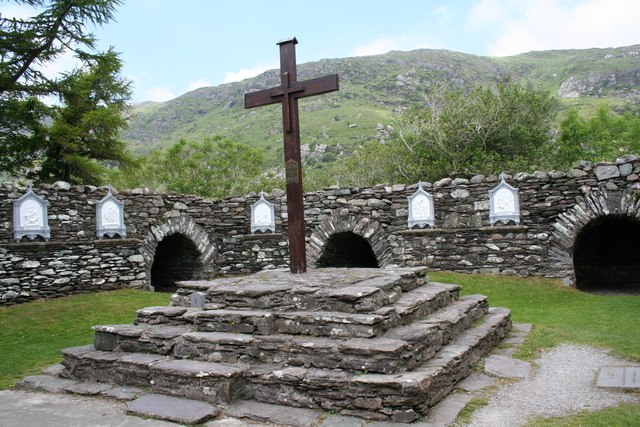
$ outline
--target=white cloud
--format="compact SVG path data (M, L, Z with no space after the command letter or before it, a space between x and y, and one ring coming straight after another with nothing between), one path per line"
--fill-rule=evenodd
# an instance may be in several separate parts
M400 36L379 38L363 45L358 46L352 51L351 56L364 56L381 54L386 53L392 50L398 50L405 51L422 48L432 48L436 47L422 36L410 35L404 35Z
M249 78L254 77L266 71L271 69L278 68L278 65L270 64L266 65L260 64L253 67L247 68L243 68L237 71L233 72L227 72L222 82L223 83L227 83L239 81Z
M505 56L535 50L622 46L640 43L640 3L636 0L583 0L570 3L559 0L483 0L472 9L468 16L468 21L471 26L479 29L495 26L499 28L499 34L487 47L489 56Z
M188 85L188 91L192 91L203 87L208 87L213 86L213 84L203 79L197 79L193 81L191 81Z
M156 86L146 91L145 96L145 100L158 102L162 102L170 100L176 98L176 95L168 89L162 87Z

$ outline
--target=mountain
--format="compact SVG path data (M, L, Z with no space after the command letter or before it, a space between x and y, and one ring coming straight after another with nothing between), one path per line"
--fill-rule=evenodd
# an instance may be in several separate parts
M444 50L421 49L407 52L394 51L381 55L325 60L298 65L298 81L335 73L340 75L340 91L300 100L301 137L304 155L329 162L342 153L368 141L382 141L389 136L398 119L398 113L410 106L421 102L422 96L435 82L443 82L449 86L467 89L510 75L534 88L547 90L558 96L564 108L574 106L583 110L591 110L604 103L620 109L638 109L640 105L640 45L626 47L599 49L541 51L506 57L484 57ZM139 155L170 145L181 139L200 140L209 136L220 135L261 148L269 161L278 163L283 156L280 104L245 111L243 97L245 93L279 85L278 70L270 70L256 77L238 82L198 89L166 102L137 104L129 128L121 136Z

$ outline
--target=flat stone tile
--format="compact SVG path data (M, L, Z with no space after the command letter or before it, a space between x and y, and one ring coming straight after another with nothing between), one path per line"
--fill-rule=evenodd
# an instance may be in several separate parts
M600 387L631 388L640 388L640 367L603 367L600 371L597 383L596 385Z
M527 332L510 331L508 334L509 337L526 337L530 334Z
M365 421L359 418L355 417L346 416L338 415L328 415L319 425L319 427L361 427L365 425Z
M474 397L473 394L467 393L450 393L447 397L430 409L425 420L428 423L439 425L448 425L454 421L460 412L469 402Z
M167 420L180 423L194 424L203 422L216 416L221 412L220 408L206 402L199 401L156 394L146 394L136 399L127 403L127 412L142 416L159 419Z
M495 384L496 380L484 374L476 372L473 372L467 377L458 383L455 388L457 388L472 392L475 391L479 391L487 387L491 386Z
M64 371L65 367L61 364L56 364L45 368L42 372L42 374L56 377L58 376Z
M529 332L533 329L533 324L517 324L513 323L512 326L511 331L518 332Z
M229 407L226 413L229 416L239 418L248 418L259 421L296 427L315 426L323 413L311 409L290 407L270 404L247 400L239 400L232 403Z
M514 355L518 350L518 348L514 347L507 347L505 348L495 348L491 353L495 355L510 356Z
M55 393L64 391L68 387L77 383L77 381L44 375L37 375L35 376L28 376L21 380L17 385L17 387L37 391L43 391Z
M497 355L491 355L485 359L485 372L504 378L520 378L525 379L529 378L531 367L531 365L527 362L505 356Z
M108 384L95 382L81 382L69 386L64 390L70 393L88 396L94 396L99 394L104 391L112 388L113 386Z
M267 424L259 422L252 422L235 418L226 417L218 420L211 421L205 424L206 427L273 427L273 424Z
M525 342L525 337L511 337L503 340L502 343L506 345L518 345L516 346L523 345Z
M135 398L139 395L145 391L142 388L126 386L128 387L116 387L103 391L102 395L106 397L118 400L131 400Z

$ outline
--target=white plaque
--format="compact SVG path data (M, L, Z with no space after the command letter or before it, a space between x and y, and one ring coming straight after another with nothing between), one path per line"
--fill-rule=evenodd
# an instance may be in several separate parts
M27 193L14 202L13 222L14 224L14 240L18 242L25 236L30 240L34 240L39 236L46 240L50 240L50 228L48 225L48 213L47 202L34 193L30 184L27 191Z
M97 237L101 239L105 236L111 237L120 236L121 238L126 237L126 227L124 224L124 215L123 202L119 201L113 196L111 188L109 189L108 195L96 204L96 219Z
M251 232L254 233L257 231L267 232L268 231L275 232L275 212L274 205L264 199L264 192L261 192L259 200L251 206Z
M505 182L504 175L501 173L501 182L489 192L490 204L490 225L500 222L507 224L512 221L516 224L520 224L520 214L518 190Z
M423 228L427 225L431 227L435 227L435 222L433 197L422 188L422 183L418 183L418 190L412 195L408 197L408 228L411 229L416 226Z

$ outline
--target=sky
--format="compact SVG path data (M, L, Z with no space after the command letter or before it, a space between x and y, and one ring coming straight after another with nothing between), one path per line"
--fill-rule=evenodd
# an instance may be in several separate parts
M476 55L505 56L537 50L626 46L640 43L640 0L326 0L124 0L115 13L115 21L94 29L100 51L113 46L124 62L123 74L133 82L133 101L165 101L200 87L217 85L252 77L279 66L278 41L295 36L299 43L296 48L298 64L322 59L381 54L393 50L411 50L421 48L447 49ZM0 5L1 15L28 16L33 10L4 1ZM46 68L51 73L71 68L72 58L66 57Z

